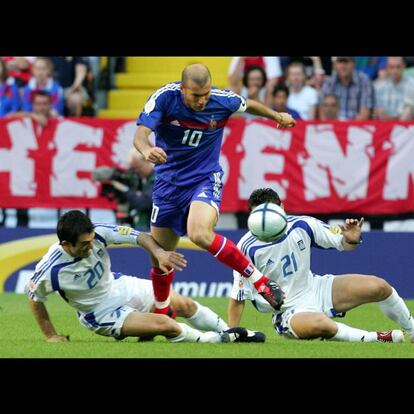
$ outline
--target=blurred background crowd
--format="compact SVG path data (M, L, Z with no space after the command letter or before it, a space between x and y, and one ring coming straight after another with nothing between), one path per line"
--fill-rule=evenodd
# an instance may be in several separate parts
M44 127L50 118L67 117L93 117L119 119L136 119L150 94L164 84L179 80L182 68L189 63L202 62L210 68L215 86L232 90L247 98L258 101L280 112L288 112L297 120L343 121L348 120L414 120L414 56L272 56L228 57L94 57L68 56L30 57L2 56L0 60L0 118L30 117ZM146 213L140 216L141 223L150 210L151 202L150 196L153 179L153 167L132 152L128 157L129 169L139 177L136 181L128 179L133 185L125 185L126 180L117 180L116 171L106 177L111 186L107 194L137 210L144 204ZM26 209L20 209L8 212L3 208L0 212L0 225L28 225L29 217ZM121 221L122 209L118 209L117 221Z

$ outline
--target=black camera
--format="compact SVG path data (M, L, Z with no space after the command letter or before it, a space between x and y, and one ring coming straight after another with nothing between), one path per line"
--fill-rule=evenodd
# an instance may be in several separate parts
M125 170L114 167L98 167L92 173L93 179L102 183L101 194L100 195L117 204L116 216L118 224L132 224L132 218L130 215L130 210L125 193L130 190L135 191L139 190L141 186L141 180L137 173L133 169ZM116 187L110 181L115 181L123 185L122 190Z

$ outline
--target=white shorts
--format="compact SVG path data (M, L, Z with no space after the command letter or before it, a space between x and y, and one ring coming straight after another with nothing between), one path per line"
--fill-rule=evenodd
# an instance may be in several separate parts
M116 338L122 337L121 330L124 322L126 318L131 312L138 311L142 313L149 313L154 303L154 296L152 284L151 280L146 280L131 276L122 275L120 278L114 280L111 292L105 300L92 312L86 314L78 312L78 317L81 324L97 334L105 336L112 336Z
M298 303L284 310L283 312L273 315L272 320L274 326L277 333L288 338L298 338L298 337L291 327L290 321L293 315L302 312L319 312L323 313L330 318L337 317L344 317L346 313L337 313L333 307L332 298L332 286L335 276L331 274L321 276L317 275L314 276L312 288L313 294L311 298L306 298L302 303Z

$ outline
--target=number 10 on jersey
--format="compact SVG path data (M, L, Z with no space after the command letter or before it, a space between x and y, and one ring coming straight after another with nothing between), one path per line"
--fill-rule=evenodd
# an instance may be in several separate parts
M191 146L196 147L198 146L202 137L203 133L202 131L193 130L190 137L190 134L191 130L189 129L184 132L184 136L182 140L182 144Z

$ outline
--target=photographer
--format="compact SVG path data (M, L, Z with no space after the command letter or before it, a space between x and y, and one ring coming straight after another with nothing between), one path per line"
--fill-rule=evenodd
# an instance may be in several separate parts
M115 168L102 167L95 170L93 174L94 179L103 183L102 191L102 195L111 200L115 200L117 204L116 217L119 224L127 223L136 228L149 228L152 205L152 191L155 180L154 168L153 164L144 160L143 156L134 149L130 150L127 161L129 166L129 170L125 171Z

